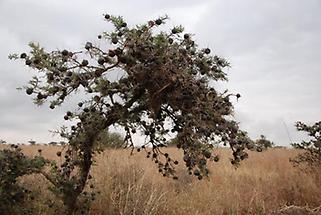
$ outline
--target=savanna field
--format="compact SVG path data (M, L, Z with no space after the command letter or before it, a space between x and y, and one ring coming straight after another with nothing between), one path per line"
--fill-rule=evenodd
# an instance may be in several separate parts
M292 205L304 207L315 208L321 205L321 180L317 174L305 173L296 168L289 162L289 158L294 157L298 152L292 149L276 148L261 152L250 152L249 158L242 162L240 167L236 169L229 163L230 151L225 149L218 149L221 158L219 162L209 162L210 176L201 180L190 176L183 165L182 152L174 148L170 148L165 150L180 162L177 168L178 180L166 178L159 174L157 167L150 159L146 158L146 152L135 152L130 156L130 150L120 149L113 150L109 149L96 156L96 162L91 172L92 178L88 184L87 191L94 190L96 194L93 198L90 214L194 214L270 214ZM42 177L31 175L20 178L20 182L36 193L34 201L35 214L57 214L62 203L52 195L48 189L49 183ZM40 148L44 157L62 162L62 158L57 157L56 153L62 149L57 146L22 146L23 151L28 155L37 155ZM56 203L49 207L52 202ZM299 212L290 214L301 214Z

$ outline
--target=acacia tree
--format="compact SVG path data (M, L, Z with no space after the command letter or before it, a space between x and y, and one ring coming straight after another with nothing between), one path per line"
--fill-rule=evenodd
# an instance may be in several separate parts
M105 14L104 18L115 27L111 32L104 32L98 36L100 43L87 42L82 50L68 50L48 51L36 44L30 43L31 52L27 54L15 55L10 57L23 59L26 65L40 72L30 80L29 85L25 87L27 94L34 96L34 102L40 105L49 100L51 109L64 103L65 99L69 96L83 90L88 94L89 99L79 102L77 110L67 112L63 119L76 123L68 130L62 130L61 136L68 139L68 143L64 163L60 166L53 164L54 171L45 175L54 186L67 207L67 212L72 215L77 209L77 199L84 190L91 168L95 151L95 144L99 139L99 133L113 125L124 127L125 133L125 141L128 147L134 148L133 134L138 132L146 137L144 141L136 151L145 151L150 159L154 162L162 175L176 179L174 168L179 162L172 159L168 153L164 153L160 147L165 145L169 134L176 135L176 146L184 151L183 159L188 170L200 179L208 174L207 161L212 159L218 161L217 156L212 152L213 146L221 143L228 144L233 152L231 163L236 165L243 159L247 157L245 150L248 146L248 142L244 132L240 132L237 123L232 118L233 108L230 100L232 95L239 99L240 94L231 94L226 91L220 92L210 86L210 82L227 80L226 75L222 70L230 64L224 59L211 53L210 48L199 48L193 39L192 35L185 32L182 26L176 26L168 31L160 31L156 28L166 23L167 17L162 17L149 21L145 24L129 27L123 18ZM111 78L113 73L121 74L121 78L115 79ZM110 44L106 48L103 44Z
M303 141L300 143L293 143L292 146L297 149L303 150L303 152L297 155L295 158L291 159L294 165L302 165L302 164L310 170L315 171L313 170L319 169L320 171L321 163L321 121L319 121L312 125L308 125L301 122L297 122L296 125L298 131L303 131L307 133L307 134L311 139L308 141Z

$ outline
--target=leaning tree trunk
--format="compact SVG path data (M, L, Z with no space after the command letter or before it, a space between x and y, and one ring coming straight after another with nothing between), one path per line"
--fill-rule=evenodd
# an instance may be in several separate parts
M114 112L110 112L109 117L103 121L99 120L91 120L90 126L86 127L86 128L82 134L86 136L80 145L76 145L76 152L82 152L82 157L76 156L78 159L80 158L78 177L76 187L71 193L69 192L65 193L64 203L66 206L66 214L72 215L76 212L78 207L77 205L79 196L83 191L86 185L89 174L93 161L93 152L94 144L100 132L116 122L118 118L115 116Z

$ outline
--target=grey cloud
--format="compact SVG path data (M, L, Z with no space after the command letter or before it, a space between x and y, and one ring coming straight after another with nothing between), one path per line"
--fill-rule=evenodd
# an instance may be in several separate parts
M169 27L178 24L183 24L188 32L194 33L198 43L204 47L209 47L217 54L225 57L231 62L232 68L227 71L230 81L226 83L215 84L221 88L228 88L232 92L239 92L243 95L239 102L235 102L236 119L240 121L243 129L248 130L251 137L257 138L259 134L264 134L275 142L286 145L289 141L283 121L287 124L291 136L297 140L305 136L295 131L294 122L300 120L310 122L320 120L321 112L320 84L321 74L321 20L320 15L321 3L317 0L306 1L292 0L281 0L264 1L246 0L242 1L234 0L220 1L216 0L198 1L122 1L109 2L102 0L91 1L87 0L54 1L44 0L40 1L34 0L1 0L0 5L0 66L0 111L2 115L0 122L0 138L21 142L31 138L41 141L51 141L51 137L47 130L56 128L63 123L62 116L64 111L73 107L74 99L56 111L51 111L46 107L35 107L25 94L14 89L25 84L32 74L19 62L11 62L6 58L9 53L26 51L28 42L37 41L49 50L66 47L72 49L77 49L87 41L96 39L96 35L111 28L103 19L102 14L106 12L117 15L122 15L128 20L129 24L136 24L166 14L172 18L168 23Z
M300 120L310 122L320 120L321 113L320 109L321 101L320 96L321 88L320 81L321 43L319 39L321 35L321 21L319 13L321 5L319 1L304 2L300 1L269 1L265 2L253 1L216 1L211 6L208 13L204 17L202 23L206 20L213 20L206 28L200 25L196 32L203 31L197 38L201 41L211 41L215 51L231 60L232 67L229 71L230 82L223 86L235 92L240 92L243 96L239 103L235 105L236 115L245 129L254 137L261 133L271 137L275 142L286 145L289 141L285 130L283 120L287 124L294 139L305 137L294 130L294 122Z

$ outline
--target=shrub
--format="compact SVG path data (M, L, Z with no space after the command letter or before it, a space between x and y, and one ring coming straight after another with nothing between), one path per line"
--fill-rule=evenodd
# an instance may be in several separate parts
M24 212L28 212L28 210L24 209L24 202L33 199L32 193L28 189L21 186L18 182L18 178L22 176L35 173L39 173L44 166L47 161L40 156L37 156L33 158L28 158L22 153L20 148L16 145L12 145L9 149L0 150L0 209L1 213L6 214L21 214Z

